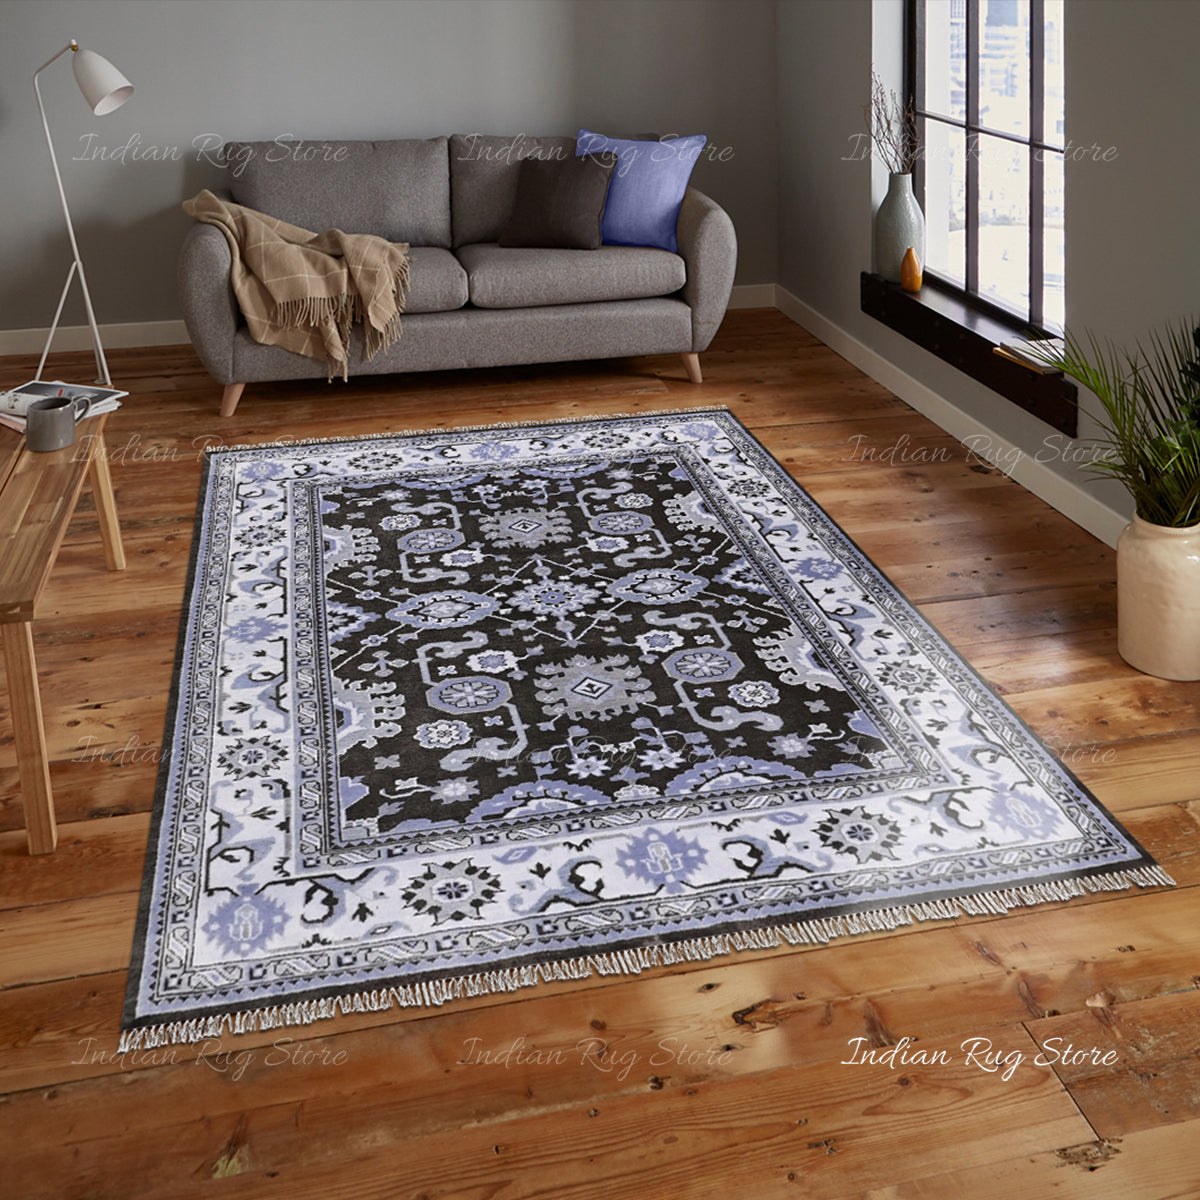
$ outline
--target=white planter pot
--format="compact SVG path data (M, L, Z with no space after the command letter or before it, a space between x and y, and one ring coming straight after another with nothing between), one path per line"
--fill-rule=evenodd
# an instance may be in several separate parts
M1200 680L1200 524L1179 528L1155 525L1135 517L1118 539L1118 650L1124 660L1139 671L1165 680Z
M886 280L901 282L902 263L907 250L913 248L921 264L925 264L925 219L913 193L911 174L891 173L888 190L876 213L874 225L876 266L876 272Z

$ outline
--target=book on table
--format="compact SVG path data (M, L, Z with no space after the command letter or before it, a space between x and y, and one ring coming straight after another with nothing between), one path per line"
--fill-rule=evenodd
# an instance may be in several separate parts
M126 391L95 385L72 384L56 380L31 380L9 391L0 391L0 424L19 432L24 432L28 407L38 400L62 398L74 401L85 401L86 405L76 417L76 422L120 408L120 398L128 395Z

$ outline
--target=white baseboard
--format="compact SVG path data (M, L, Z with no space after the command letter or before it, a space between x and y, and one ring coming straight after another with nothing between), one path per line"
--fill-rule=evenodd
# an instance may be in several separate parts
M873 379L969 447L978 458L985 459L1081 527L1111 547L1115 547L1118 536L1130 519L1096 499L1093 495L1058 474L958 408L800 300L782 286L775 285L775 307Z
M745 285L734 285L727 309L738 309L762 307L777 307L776 299L777 285L770 283L765 284Z
M184 321L141 322L100 325L100 335L104 350L188 344L189 340ZM11 330L0 330L0 355L40 354L44 347L50 327ZM90 350L92 346L90 326L85 325L60 327L56 332L51 355L58 351Z

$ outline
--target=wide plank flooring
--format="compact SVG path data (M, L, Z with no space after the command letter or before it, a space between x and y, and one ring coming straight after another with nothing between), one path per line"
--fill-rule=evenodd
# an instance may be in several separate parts
M61 838L55 856L27 856L6 687L0 677L0 1195L17 1200L224 1197L348 1200L903 1200L1198 1200L1200 1193L1200 685L1153 680L1126 667L1115 651L1114 554L772 309L731 312L703 364L705 383L689 384L675 356L322 383L249 385L234 418L218 418L219 392L187 346L110 352L113 375L132 394L108 423L110 461L129 565L122 575L105 571L94 506L84 494L34 627ZM309 1027L116 1056L117 1035L205 446L710 406L729 406L1177 880L1174 890L1099 895L993 918L963 918L797 950L792 948L455 1002L441 1009L359 1014ZM50 365L56 377L89 378L89 356L62 355ZM0 387L29 378L34 358L0 359Z

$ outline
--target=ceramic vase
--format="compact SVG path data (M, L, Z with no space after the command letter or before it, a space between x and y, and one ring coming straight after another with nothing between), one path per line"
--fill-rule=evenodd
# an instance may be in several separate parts
M920 262L925 262L925 219L912 191L912 174L891 173L888 190L875 215L875 249L877 273L885 279L895 282L901 282L903 260L908 249L912 248Z
M1118 539L1118 651L1127 663L1145 674L1169 680L1200 680L1200 524L1180 528L1155 525L1135 517Z

